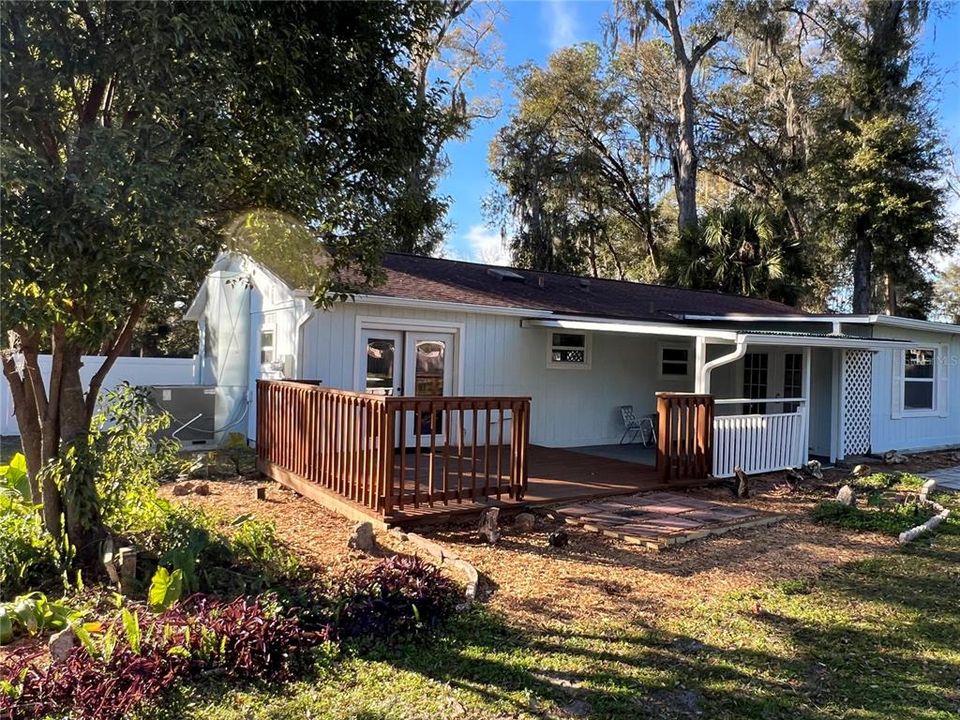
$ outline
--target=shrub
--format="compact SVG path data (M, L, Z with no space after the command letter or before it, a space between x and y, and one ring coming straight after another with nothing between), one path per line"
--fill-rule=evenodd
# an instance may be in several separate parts
M175 478L187 468L179 453L179 445L175 440L157 438L158 433L169 427L171 420L169 415L156 409L144 388L123 384L104 394L91 426L94 430L91 435L92 450L97 459L96 486L104 522L116 534L128 534L155 529L166 509L157 499L158 482Z
M896 535L924 522L934 513L927 507L914 503L898 505L888 509L875 509L865 510L833 501L824 501L817 504L812 511L813 519L817 522L853 530L877 532L892 535Z
M26 463L23 455L17 452L8 465L0 466L0 601L18 592L40 584L56 575L58 566L56 547L51 537L45 532L36 506L31 502L29 485L26 474Z
M359 638L384 639L406 634L416 634L436 628L454 609L458 593L455 583L441 573L438 568L415 557L397 557L382 559L374 568L347 577L337 590L337 598L330 621L330 635L338 639Z
M297 620L264 597L240 598L229 603L197 596L176 609L156 617L140 618L127 610L111 624L97 644L85 635L83 646L74 649L65 661L44 666L37 664L36 657L15 656L0 664L0 718L31 717L71 713L86 720L120 720L164 691L177 680L198 673L217 673L231 680L283 680L289 678L300 654L308 648L313 639L301 629Z

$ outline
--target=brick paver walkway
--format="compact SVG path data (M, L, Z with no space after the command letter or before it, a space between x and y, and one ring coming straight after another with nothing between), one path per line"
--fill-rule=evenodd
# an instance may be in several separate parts
M740 528L771 524L783 520L784 516L767 513L747 507L734 507L670 492L657 492L649 494L570 506L558 510L568 523L621 540L627 543L641 545L654 550L708 536L720 534Z

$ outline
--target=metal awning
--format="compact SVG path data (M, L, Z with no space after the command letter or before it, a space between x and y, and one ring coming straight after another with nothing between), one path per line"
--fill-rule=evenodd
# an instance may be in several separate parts
M904 340L821 333L807 333L776 331L760 331L726 330L677 324L634 321L614 321L595 319L549 319L529 318L521 321L522 327L540 327L560 329L624 334L668 336L684 338L702 338L712 344L739 344L769 346L787 346L866 349L871 350L902 348L912 343L908 340Z

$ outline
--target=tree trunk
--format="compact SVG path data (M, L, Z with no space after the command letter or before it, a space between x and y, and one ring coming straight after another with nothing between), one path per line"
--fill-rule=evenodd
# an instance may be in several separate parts
M681 236L696 237L698 229L697 204L697 186L698 160L695 141L695 115L692 77L694 68L691 63L683 63L677 67L680 91L678 99L678 133L675 162L675 189L678 205L678 228Z
M99 570L102 542L107 537L100 513L95 482L97 456L90 452L88 438L91 416L88 409L80 373L83 352L75 346L67 345L62 348L62 374L59 397L59 432L61 440L60 456L64 467L63 487L64 511L67 537L76 551L76 561L82 567Z
M872 243L866 233L866 222L862 220L857 222L856 231L856 242L853 266L853 288L852 309L853 313L865 315L871 313L873 248Z
M884 298L885 302L884 313L889 316L893 316L897 314L897 301L896 286L889 273L885 273L883 277L884 287Z

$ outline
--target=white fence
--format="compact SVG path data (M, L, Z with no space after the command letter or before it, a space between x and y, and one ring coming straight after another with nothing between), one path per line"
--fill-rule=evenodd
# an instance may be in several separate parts
M111 389L125 381L133 385L194 384L195 380L194 358L161 358L119 357L101 385L104 390ZM13 411L13 402L7 381L3 379L0 391L0 435L19 436L19 430ZM104 357L94 356L84 356L80 374L85 388L103 361ZM52 358L48 355L39 355L38 364L45 381L48 384Z
M735 474L735 468L739 467L747 474L771 472L799 466L806 461L806 421L807 413L805 400L801 398L775 399L718 399L715 404L751 404L784 403L797 405L797 411L768 414L714 415L713 475L720 478L731 477Z

